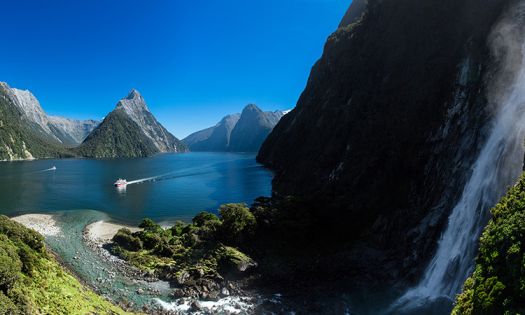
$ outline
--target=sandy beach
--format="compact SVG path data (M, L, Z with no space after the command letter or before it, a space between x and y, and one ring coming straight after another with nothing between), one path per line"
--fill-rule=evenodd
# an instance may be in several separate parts
M87 225L84 231L84 236L90 241L96 244L104 244L110 242L113 237L119 230L123 228L127 228L134 232L141 230L137 227L134 227L112 223L104 221L98 221L91 224Z
M54 219L52 215L46 214L28 214L24 215L18 216L11 219L23 225L36 231L45 236L57 236L62 234L60 228L56 225L56 221Z

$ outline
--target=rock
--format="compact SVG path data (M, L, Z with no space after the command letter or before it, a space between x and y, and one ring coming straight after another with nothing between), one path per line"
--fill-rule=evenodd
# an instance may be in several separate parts
M190 310L193 311L201 311L202 309L202 307L199 301L195 300L190 304Z
M229 290L225 287L224 286L221 290L221 295L222 297L226 297L230 295L230 294Z
M140 288L136 290L136 293L141 295L144 294L144 290L141 288Z

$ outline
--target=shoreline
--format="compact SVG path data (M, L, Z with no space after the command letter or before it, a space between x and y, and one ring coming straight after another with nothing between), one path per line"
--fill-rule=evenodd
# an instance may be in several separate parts
M154 283L168 283L160 279L155 273L141 270L124 260L110 253L107 246L111 243L113 236L122 228L127 228L134 232L143 230L137 227L101 220L88 224L83 227L80 237L85 246L103 261L113 266L116 270L110 271L106 278L97 278L90 281L80 276L72 266L59 255L46 246L55 258L57 262L61 265L84 285L97 293L102 294L99 284L104 285L119 277L127 278L131 283L137 284L144 283L133 290L133 294L150 296L154 302L139 309L132 303L124 303L104 294L108 300L128 311L142 311L146 313L163 314L183 314L200 309L200 311L218 312L228 314L252 313L260 303L258 296L250 290L240 289L238 282L232 280L232 291L238 293L213 300L203 300L191 295L186 296L188 291L172 288L167 300L161 299L161 292ZM27 214L19 216L11 217L11 219L23 225L36 231L46 237L58 238L62 239L66 237L65 233L54 218L53 214ZM84 258L81 253L77 252L73 259L73 265L76 261L80 261Z
M11 217L10 219L23 225L28 228L32 229L44 236L61 236L63 231L58 227L54 218L52 214L25 214L19 216Z

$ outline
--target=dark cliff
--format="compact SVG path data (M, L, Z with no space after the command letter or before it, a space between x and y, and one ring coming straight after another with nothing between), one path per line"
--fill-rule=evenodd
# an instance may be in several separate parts
M301 210L323 235L323 239L333 240L335 250L344 249L348 254L316 263L339 268L349 277L364 275L376 280L414 279L434 250L437 239L479 148L489 116L486 88L494 66L487 41L492 27L509 1L501 0L480 1L472 0L419 1L413 0L369 0L355 10L350 9L337 31L328 38L322 58L314 65L306 87L293 111L281 119L261 147L257 160L276 171L273 188L276 197L291 195L306 201L308 206Z

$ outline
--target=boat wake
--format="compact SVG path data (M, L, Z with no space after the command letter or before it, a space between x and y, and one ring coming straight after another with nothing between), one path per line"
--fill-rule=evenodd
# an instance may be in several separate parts
M53 167L46 169L38 171L35 172L40 173L46 172L53 171L55 171L57 169L54 165Z

